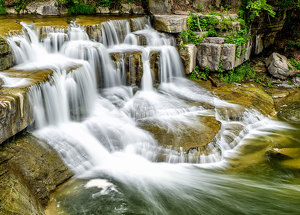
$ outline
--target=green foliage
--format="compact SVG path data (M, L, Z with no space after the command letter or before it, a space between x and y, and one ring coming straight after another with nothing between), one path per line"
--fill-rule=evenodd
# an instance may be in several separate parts
M284 7L291 7L295 6L300 7L300 1L298 0L294 1L296 0L289 0L281 1L283 0L278 0L276 1L275 1L274 5L281 8Z
M197 4L197 8L198 12L202 12L204 8L203 7L201 3L202 2L198 2Z
M287 45L286 43L287 46L300 48L300 44L298 41L298 43L292 40L288 41Z
M255 76L255 72L251 67L249 62L245 62L245 63L236 68L225 73L220 73L221 78L225 81L225 82L230 83L236 82L239 83L250 78L254 78Z
M256 78L256 82L260 84L261 84L265 81L266 77L266 75L262 76L260 76Z
M0 15L6 14L6 8L4 6L4 0L0 0Z
M300 61L296 61L294 58L290 58L292 59L289 59L292 66L296 68L298 70L300 70Z
M183 44L193 44L197 45L201 43L203 39L203 38L207 37L207 34L205 34L202 36L201 37L197 37L197 36L194 32L189 29L187 30L183 30L180 35L181 35L181 36L183 40Z
M217 12L209 12L208 15L211 15L224 17L225 16L221 13Z
M210 30L209 28L207 35L208 34L209 37L217 37L218 35L218 34L215 30L213 26L210 26Z
M107 7L112 8L113 2L110 0L99 0L97 3L97 5L103 7Z
M218 24L219 24L219 20L216 17L212 16L203 18L199 18L197 14L190 13L187 22L188 28L193 31L200 31L198 23L198 19L202 30L204 31L209 30L212 25L213 27Z
M207 67L206 68L204 71L199 69L199 67L197 66L193 69L192 73L187 76L189 79L194 80L207 79L207 78L209 74L210 69L211 68Z
M19 14L21 10L25 10L27 5L29 2L29 0L17 0L15 1L15 5L14 7L17 13Z
M231 43L236 45L236 57L240 58L240 57L244 55L247 50L246 48L243 48L243 45L247 43L251 37L248 34L247 36L248 32L247 28L243 28L245 29L242 29L237 32L233 31L229 37L228 35L225 39L225 43ZM239 49L242 48L242 50Z
M86 4L82 2L77 2L75 3L74 1L74 5L73 5L68 8L68 13L71 14L85 14L89 15L95 13L96 8L95 7L95 6L88 4Z
M273 87L272 84L272 76L269 81L267 83L267 87L272 88Z
M274 17L276 14L272 8L272 6L267 3L267 0L240 0L242 1L241 5L241 9L239 12L239 16L245 20L246 20L247 24L249 24L253 22L255 18L259 16L262 11L266 11L271 17Z

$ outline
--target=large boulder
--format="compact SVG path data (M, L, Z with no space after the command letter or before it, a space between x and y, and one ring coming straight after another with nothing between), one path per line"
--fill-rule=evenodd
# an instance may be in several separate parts
M55 1L47 1L43 2L33 1L34 2L30 2L26 7L27 12L31 14L48 15L60 15L59 9L58 8L55 4Z
M185 73L188 74L192 73L192 72L196 65L196 59L197 49L195 45L191 44L189 44L182 46L180 49L180 55L182 60L185 67Z
M273 76L280 79L285 80L289 77L295 76L297 73L297 71L294 71L292 66L288 61L286 57L277 53L272 53L270 57L267 59L266 64L268 68L269 73Z
M154 27L156 30L168 33L180 33L185 29L187 29L187 20L188 16L184 15L155 15L154 18Z
M72 176L73 174L64 163L59 156L48 144L28 133L17 135L13 141L5 143L0 150L0 193L0 214L18 214L22 215L43 214L43 206L45 206L50 198L50 193L54 191L57 187Z

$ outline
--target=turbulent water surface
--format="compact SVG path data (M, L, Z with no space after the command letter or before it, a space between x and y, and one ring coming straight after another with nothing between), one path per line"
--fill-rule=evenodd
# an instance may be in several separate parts
M14 54L18 69L30 70L51 68L54 72L50 82L31 87L28 94L35 118L34 134L45 140L58 151L64 160L75 173L75 178L56 192L47 210L47 214L221 214L300 214L300 193L299 172L293 169L294 163L277 157L272 151L282 148L300 148L299 123L275 120L265 116L257 110L247 108L221 100L211 92L184 78L181 60L174 46L174 39L153 30L147 18L142 18L108 21L92 27L93 34L87 34L88 29L74 22L66 28L44 27L36 29L33 24L23 23L23 34L10 36L8 39ZM197 146L180 145L188 138L200 139L200 137L187 137L186 133L192 128L197 131L205 130L207 119L221 123L213 141ZM139 63L142 67L142 76L140 81L134 66L134 53L140 53ZM11 87L24 84L22 80L16 80L2 75L6 87ZM157 62L159 70L157 74L152 70L151 53L160 53ZM115 61L110 57L117 53L120 59ZM158 138L154 132L163 130ZM167 133L176 134L168 137Z

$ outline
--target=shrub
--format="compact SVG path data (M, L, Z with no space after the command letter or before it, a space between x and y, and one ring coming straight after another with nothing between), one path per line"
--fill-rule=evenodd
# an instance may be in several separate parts
M290 61L291 65L293 66L298 70L300 70L300 61L297 61L293 58L291 58Z
M222 79L226 82L228 83L237 82L237 83L241 82L250 78L254 78L255 76L255 72L251 67L249 62L246 62L244 63L238 67L234 69L227 72L223 73L220 74Z
M95 13L95 8L96 10L95 6L88 4L86 4L82 2L77 2L79 3L74 3L74 5L70 6L68 9L68 13L71 14L87 14L87 15Z

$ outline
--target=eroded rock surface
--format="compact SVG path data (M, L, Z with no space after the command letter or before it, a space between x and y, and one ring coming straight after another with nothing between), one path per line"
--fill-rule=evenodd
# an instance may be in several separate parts
M154 27L156 30L168 33L180 33L185 29L187 29L187 20L188 16L184 15L155 15L154 18Z
M43 208L47 203L50 197L50 193L54 191L56 187L71 177L73 173L69 170L56 152L47 144L43 141L38 139L29 133L25 133L16 136L13 140L4 144L0 149L0 190L1 194L0 199L0 212L4 215L9 214L32 215L37 215L44 214Z

